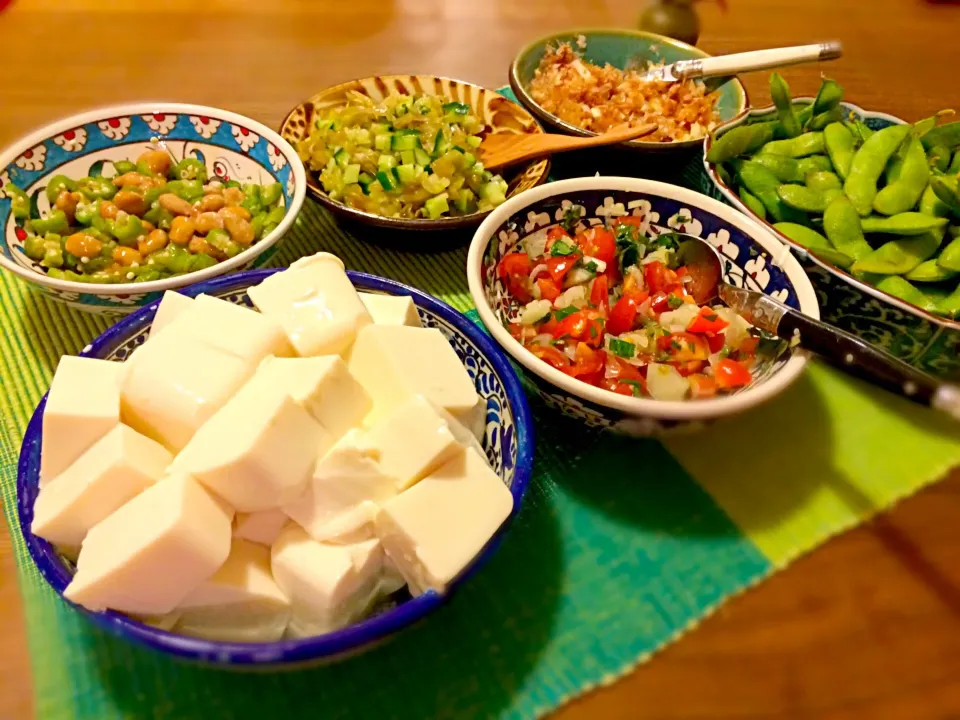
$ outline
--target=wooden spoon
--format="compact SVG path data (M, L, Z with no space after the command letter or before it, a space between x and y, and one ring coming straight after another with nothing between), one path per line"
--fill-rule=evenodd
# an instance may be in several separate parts
M659 126L655 123L636 126L619 126L599 135L588 137L580 137L546 133L526 134L503 132L487 135L479 147L484 167L488 169L501 168L532 159L544 157L555 153L585 148L617 144L645 136L655 131Z

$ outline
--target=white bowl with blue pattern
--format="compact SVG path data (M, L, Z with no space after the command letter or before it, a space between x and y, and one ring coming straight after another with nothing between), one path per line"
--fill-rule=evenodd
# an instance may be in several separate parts
M570 208L577 206L583 225L596 225L616 216L631 215L643 218L641 231L646 234L679 231L707 239L719 252L724 262L724 279L731 284L763 292L819 320L818 302L810 281L791 252L760 225L725 204L694 191L656 181L635 178L597 177L558 181L526 192L496 208L477 230L469 250L467 272L470 291L481 318L493 337L526 371L537 392L548 405L589 425L632 435L657 435L668 431L691 430L708 421L745 411L778 395L797 379L807 363L807 353L794 348L755 371L753 383L732 394L708 399L669 401L622 396L572 378L537 358L512 337L507 328L523 307L511 298L495 269L501 257L515 249L529 234L544 233L560 222Z
M291 227L303 203L306 191L306 174L296 151L277 133L258 122L232 112L206 106L163 102L151 102L101 108L61 119L15 142L0 154L0 266L26 280L48 296L82 310L99 313L128 313L157 299L165 290L176 289L231 272L261 266L275 250L275 245ZM262 184L281 182L286 215L276 229L235 257L200 271L158 281L115 284L91 284L50 278L39 264L27 257L22 247L26 234L13 217L10 201L1 188L10 182L26 191L32 200L31 216L38 217L50 207L44 192L48 179L59 173L78 178L103 170L105 176L112 174L112 161L135 159L143 150L155 148L154 139L162 142L175 158L194 157L204 162L210 178Z

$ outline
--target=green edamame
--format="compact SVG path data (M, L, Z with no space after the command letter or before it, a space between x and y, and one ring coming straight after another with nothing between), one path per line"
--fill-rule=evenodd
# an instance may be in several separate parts
M869 254L856 261L853 266L854 271L886 275L902 275L907 273L935 254L940 245L941 236L935 233L928 232L917 236L893 240L884 244Z
M865 238L862 231L860 217L852 203L845 195L839 195L827 207L823 216L823 225L826 236L834 248L856 260L870 254L873 250Z
M824 140L827 153L838 175L843 179L847 177L855 152L855 138L848 128L840 122L828 124L824 129Z
M950 213L948 206L941 201L934 190L933 186L929 184L922 194L918 210L922 213L937 217L947 217Z
M766 220L767 217L766 210L762 202L755 196L750 193L745 189L741 188L738 193L741 200L749 209L762 219Z
M759 199L774 222L795 221L804 222L804 216L783 203L777 194L777 188L780 184L776 177L767 168L751 161L741 162L738 168L738 175L740 180L750 193Z
M929 150L934 147L941 146L952 148L957 147L960 143L960 120L955 122L947 123L931 130L924 135L921 140L925 149Z
M836 122L840 122L843 118L843 111L839 106L818 114L814 115L806 125L806 130L816 131L823 130L828 125Z
M916 287L899 275L890 275L885 277L876 284L877 289L903 300L908 303L918 306L925 310L932 311L936 310L936 303L932 300L922 291Z
M810 251L814 255L825 262L845 270L849 270L854 262L853 258L833 248L816 248Z
M813 116L815 117L820 114L831 110L839 106L843 96L843 91L841 86L832 79L824 78L813 104Z
M955 150L950 164L946 173L954 175L960 174L960 149Z
M780 182L784 182L799 183L804 181L804 176L801 171L800 164L801 161L781 155L763 153L759 153L750 158L750 161L762 165L774 174Z
M788 222L776 223L773 227L784 235L798 244L808 249L815 249L828 248L832 247L826 237L814 230L806 226Z
M861 223L862 230L865 234L880 233L899 235L916 235L937 230L942 230L948 223L947 218L940 218L918 212L910 211L897 214L889 217L873 216L862 218Z
M774 131L772 122L753 125L742 125L734 128L714 139L706 156L707 162L717 164L729 161L758 149L773 139Z
M950 176L941 176L939 177L933 177L930 182L930 186L938 199L942 202L949 212L956 214L960 218L960 191L958 191L958 178Z
M824 192L830 190L842 190L842 183L839 177L835 173L828 171L817 171L806 174L805 183L808 188L820 192Z
M927 154L930 167L935 170L942 173L946 172L949 166L951 159L951 150L947 146L941 145L936 145L929 149Z
M960 271L960 238L954 238L941 252L937 260L938 265L945 270Z
M950 318L956 318L960 317L960 283L952 293L937 301L935 311Z
M851 132L858 147L863 145L875 132L862 121L858 119L853 120L845 123L847 127Z
M837 194L842 191L836 189L820 192L802 185L790 184L777 186L777 195L789 207L809 213L822 213Z
M808 132L793 138L772 141L765 144L759 152L777 154L795 158L800 158L816 154L821 154L825 151L823 132Z
M730 172L724 164L716 164L716 170L719 177L722 182L729 187L733 187L734 183Z
M936 259L928 259L920 264L915 268L904 275L906 279L912 282L917 282L930 283L948 280L960 275L960 271L955 271L946 269L940 266Z
M801 128L792 104L789 88L785 80L777 73L772 73L770 77L770 91L783 131L788 138L792 138L801 134Z
M910 137L900 167L899 177L878 192L873 202L873 207L877 212L890 216L910 210L918 203L929 182L930 172L923 146L919 139Z
M829 158L826 155L816 154L797 160L797 163L800 174L800 179L796 182L803 182L806 176L811 172L832 171L833 167Z
M263 186L260 192L260 202L264 207L268 207L276 203L280 198L282 194L282 187L281 183L271 183L273 184Z
M855 153L843 190L857 211L862 216L866 216L872 211L873 201L877 194L877 184L888 161L904 141L910 132L911 125L895 125L884 128L872 135Z

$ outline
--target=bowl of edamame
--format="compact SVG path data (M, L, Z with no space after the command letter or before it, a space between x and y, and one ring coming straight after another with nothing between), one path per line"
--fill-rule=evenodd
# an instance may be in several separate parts
M960 167L960 122L941 123L939 115L911 124L885 113L867 111L842 100L842 88L831 80L825 80L816 98L790 98L788 87L778 74L771 75L771 91L776 105L755 110L721 127L705 141L704 165L718 196L757 219L795 252L816 287L824 320L866 340L914 366L941 378L956 379L960 376L960 196L956 189Z
M49 297L86 311L101 313L126 313L155 300L165 291L263 264L292 224L306 196L305 171L295 151L280 135L258 122L230 112L206 106L155 102L102 108L64 118L14 143L0 154L0 266L28 281Z

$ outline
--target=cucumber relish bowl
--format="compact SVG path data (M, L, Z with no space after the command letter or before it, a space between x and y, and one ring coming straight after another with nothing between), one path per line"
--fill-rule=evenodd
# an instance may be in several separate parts
M657 435L695 429L711 421L745 411L777 396L800 376L808 360L805 350L789 347L782 355L755 368L752 383L733 394L706 399L669 401L620 395L580 381L548 365L524 348L506 329L524 307L511 297L497 271L500 258L545 234L575 211L584 228L627 214L639 218L640 233L650 236L677 231L704 238L718 250L724 265L724 280L734 285L760 291L818 320L819 312L813 287L797 260L764 227L721 202L691 190L651 180L603 176L558 181L523 194L496 208L476 232L468 254L467 273L470 291L482 321L496 341L522 366L540 397L549 406L588 425L631 435Z
M442 595L432 590L413 598L405 590L391 596L371 617L339 630L317 636L264 643L248 643L213 641L171 633L114 611L94 612L78 605L68 604L97 626L128 640L182 660L231 669L278 670L335 661L373 647L405 628L426 618L448 601L455 601L456 591L493 555L519 510L531 475L533 460L533 421L520 381L507 357L479 327L448 305L420 291L397 282L353 271L348 274L355 287L362 292L412 297L424 327L438 329L452 346L487 404L482 446L492 468L513 494L513 511L476 557ZM61 596L76 568L49 543L30 532L38 490L45 396L37 407L25 433L19 461L17 487L17 513L28 551L47 583ZM121 320L87 346L80 355L122 362L147 339L159 302L154 302ZM182 293L191 297L204 293L239 305L252 306L246 291L279 270L263 269L234 274L185 288Z
M302 164L293 148L277 133L259 122L229 111L207 106L160 101L104 107L65 117L12 143L0 155L0 265L49 297L85 311L110 314L126 314L159 298L165 292L233 272L259 266L268 260L297 217L306 195L306 177ZM108 178L117 174L113 162L135 159L144 150L164 148L176 162L191 157L205 164L209 180L261 184L281 183L285 215L276 228L233 257L198 271L152 281L106 284L70 281L49 276L41 265L28 257L23 246L27 236L23 220L13 217L11 196L1 188L11 183L27 193L31 202L30 217L36 220L51 207L44 190L54 175L65 175L73 179L96 174Z

